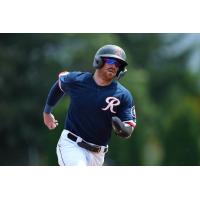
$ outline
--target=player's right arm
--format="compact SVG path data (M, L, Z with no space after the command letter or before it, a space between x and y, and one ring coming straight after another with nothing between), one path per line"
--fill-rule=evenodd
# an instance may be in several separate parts
M49 92L44 110L43 115L45 125L50 129L54 129L58 125L58 121L56 120L55 119L52 113L51 113L54 107L64 94L65 94L69 93L70 89L73 85L74 81L75 80L77 75L81 73L73 72L68 72L66 71L59 74L59 76L58 81L54 84Z
M59 85L59 81L56 81L56 82L52 87L49 92L46 102L45 107L43 112L43 116L44 124L51 130L56 128L58 124L58 122L54 117L52 113L51 113L54 107L57 103L62 97L64 94L64 92L60 89Z

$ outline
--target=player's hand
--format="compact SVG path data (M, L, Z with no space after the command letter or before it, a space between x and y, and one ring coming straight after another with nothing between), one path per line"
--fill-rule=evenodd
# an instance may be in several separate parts
M49 113L50 114L44 113L43 114L44 124L51 130L55 129L58 125L58 121L54 118L53 114Z

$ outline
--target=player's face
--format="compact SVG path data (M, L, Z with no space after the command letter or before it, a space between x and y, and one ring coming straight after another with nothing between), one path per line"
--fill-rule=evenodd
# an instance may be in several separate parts
M104 65L101 69L103 75L106 79L110 80L114 78L115 78L116 75L119 69L120 65L120 64L117 60L109 58L106 58L104 61Z

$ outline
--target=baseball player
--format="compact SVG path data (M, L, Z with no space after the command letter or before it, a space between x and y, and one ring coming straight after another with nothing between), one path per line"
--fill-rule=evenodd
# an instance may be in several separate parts
M64 128L57 145L57 150L58 164L61 166L76 166L80 165L85 166L102 166L104 162L104 157L108 150L108 143L111 136L112 128L117 135L123 138L129 138L131 135L136 125L135 105L131 93L117 81L125 74L127 70L126 67L128 64L126 60L126 55L123 49L115 45L105 45L96 52L93 63L95 69L95 73L83 72L61 72L58 79L49 92L43 114L44 123L50 130L55 129L58 125L58 121L53 117L52 110L62 96L69 95L71 100L68 110Z

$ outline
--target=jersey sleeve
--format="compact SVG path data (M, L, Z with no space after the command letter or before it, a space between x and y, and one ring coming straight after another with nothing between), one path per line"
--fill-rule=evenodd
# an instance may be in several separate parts
M123 97L122 99L120 108L117 114L117 115L122 121L127 123L133 126L134 128L136 125L136 116L135 105L132 95L131 96L130 92L126 92Z
M59 82L59 86L62 91L66 93L72 88L73 84L76 80L76 78L79 73L80 72L70 72L64 71L66 72L61 72L59 75L59 79L58 77Z
M71 80L71 76L70 72L64 71L66 72L61 72L58 76L58 80L59 86L62 91L66 93L69 89L71 81L73 80Z

